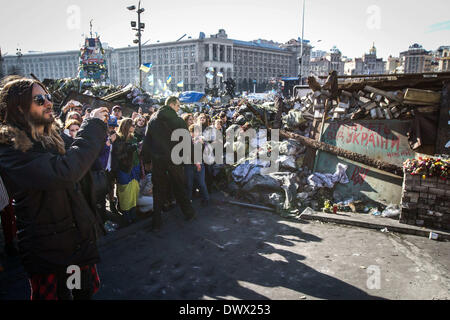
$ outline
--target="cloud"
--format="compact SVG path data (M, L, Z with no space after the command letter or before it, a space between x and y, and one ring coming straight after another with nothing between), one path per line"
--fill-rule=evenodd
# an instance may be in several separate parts
M428 27L428 29L426 33L428 33L440 31L450 30L450 20L447 21L434 24Z

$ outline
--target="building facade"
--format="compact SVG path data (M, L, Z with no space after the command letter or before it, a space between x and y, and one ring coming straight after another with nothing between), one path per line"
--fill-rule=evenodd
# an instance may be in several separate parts
M400 55L401 61L404 68L404 73L421 73L432 72L432 57L431 52L426 50L420 45L416 43L409 47L408 51L401 52Z
M369 50L369 53L365 53L362 58L358 58L350 59L345 62L344 71L345 75L365 75L380 74L384 74L385 70L385 66L386 62L381 58L377 58L377 51L375 45Z
M400 73L400 68L402 64L401 63L401 59L398 57L389 56L389 57L386 63L386 72L387 74L391 74Z
M15 56L8 56L4 57L3 66L3 75L13 74L26 75L34 74L38 79L43 80L47 78L51 79L68 78L77 77L79 61L79 50L75 51L58 52L46 53L37 53L19 54Z
M167 86L175 92L177 89L177 83L183 82L183 90L194 90L203 91L206 87L219 86L229 78L233 78L237 85L237 90L252 90L254 81L261 89L274 78L298 76L299 71L298 58L300 54L300 42L295 40L282 44L264 40L246 41L230 39L222 28L218 33L206 38L202 32L198 39L189 39L176 42L160 43L142 46L142 63L153 63L150 73L143 75L143 85L146 90L159 89L165 85L168 77L172 75L172 80ZM76 77L78 72L79 58L79 51L66 51L68 52L24 54L20 57L5 57L3 69L5 74L16 73L26 75L32 73L42 80L47 78L52 79ZM138 51L137 47L130 47L114 49L107 47L105 48L110 80L113 85L139 84L139 70ZM309 68L310 48L305 40L304 47L304 53L305 61L304 65L305 75ZM215 71L213 80L206 77L210 69ZM150 86L149 75L153 75L154 87Z
M339 49L338 50L335 45L329 52L325 52L325 54L316 54L318 53L312 54L317 58L311 58L310 65L309 73L314 76L326 76L332 71L337 71L338 75L344 75L345 62L343 59L342 54Z
M439 65L439 72L450 72L450 48L448 48L443 50L442 57L440 58Z

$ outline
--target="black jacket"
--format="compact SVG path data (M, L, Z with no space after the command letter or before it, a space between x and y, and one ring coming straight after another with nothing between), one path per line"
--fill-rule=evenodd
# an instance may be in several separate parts
M142 153L144 163L149 163L152 159L171 162L171 154L173 147L179 143L178 141L172 142L171 137L174 130L179 129L183 129L188 130L187 126L184 120L178 116L176 112L170 106L162 106L157 112L153 114L148 124L144 141Z
M119 170L126 173L130 173L133 167L133 161L134 153L137 152L138 146L134 139L130 141L126 141L125 138L118 136L113 144L112 155L112 169L116 174L118 169Z
M60 155L54 150L47 150L23 131L7 125L0 125L0 173L13 199L17 221L19 247L25 270L30 274L37 273L45 274L63 271L70 265L83 266L99 262L99 256L96 241L99 231L99 224L95 211L95 200L89 179L83 179L102 149L106 136L106 124L98 119L90 119L84 122L72 146L65 155Z

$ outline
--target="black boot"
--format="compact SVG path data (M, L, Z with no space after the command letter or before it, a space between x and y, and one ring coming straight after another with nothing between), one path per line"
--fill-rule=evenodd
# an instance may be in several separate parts
M5 244L5 253L10 257L15 257L19 255L19 251L16 244L14 242L10 242L12 243Z
M160 211L159 213L155 212L153 213L152 222L152 230L156 232L161 230L162 225L162 219Z

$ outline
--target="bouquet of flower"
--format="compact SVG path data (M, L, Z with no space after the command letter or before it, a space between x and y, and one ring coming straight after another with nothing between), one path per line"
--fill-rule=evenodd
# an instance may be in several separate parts
M450 175L450 160L437 159L433 158L425 158L419 157L419 159L409 159L405 161L403 165L405 172L409 172L411 175L421 175L424 180L428 177L438 177L443 180L446 180Z

